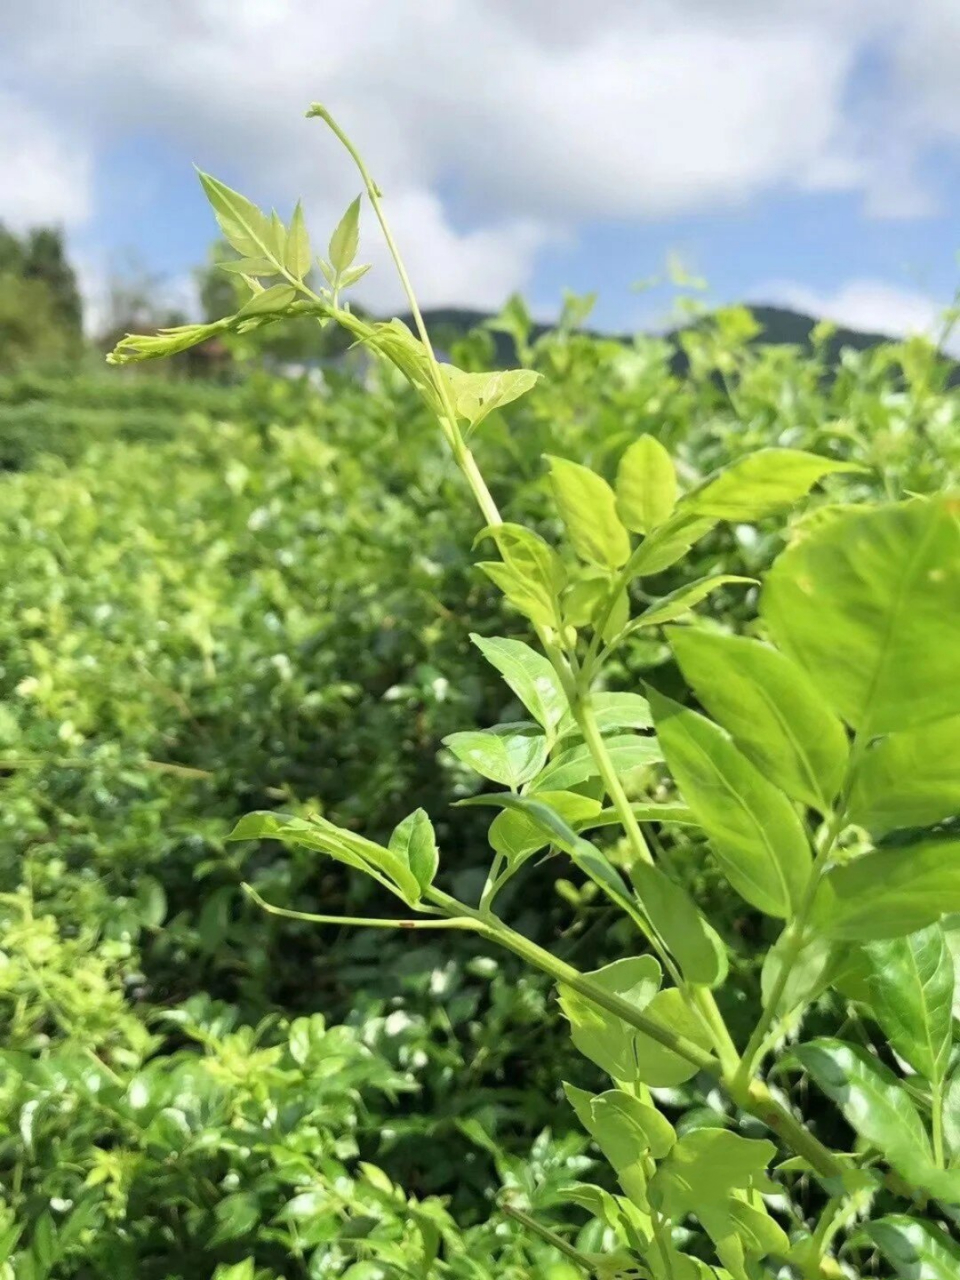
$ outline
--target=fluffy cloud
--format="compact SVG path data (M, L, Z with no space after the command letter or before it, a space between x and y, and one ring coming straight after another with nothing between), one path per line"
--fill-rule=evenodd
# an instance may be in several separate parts
M776 282L755 291L757 297L792 307L818 317L823 317L857 330L896 336L920 334L937 339L942 332L945 304L920 291L903 288L878 279L855 279L847 282L834 292L820 292L792 282Z
M82 158L149 132L256 195L288 204L302 191L316 227L330 226L358 187L355 173L320 127L301 118L308 101L321 96L356 135L385 189L427 301L491 303L526 282L539 249L590 220L661 218L740 203L763 191L845 190L862 193L872 213L912 217L930 206L917 177L916 153L932 127L960 130L949 33L957 17L956 0L916 0L908 12L891 0L732 0L720 7L712 0L449 0L431 6L420 0L355 0L341 7L300 0L181 0L159 5L131 5L126 1L36 0L5 15L5 53L13 81L57 116L58 128L32 117L19 145L17 123L0 125L0 163L16 146L32 172L21 193L0 186L0 216L80 221L89 209L89 167ZM878 97L866 122L852 114L864 51L880 41L891 102ZM368 300L386 306L395 296L384 272L370 276ZM74 122L80 142L71 146L61 122Z
M71 140L67 131L42 115L23 97L11 92L0 92L0 218L17 231L46 220L71 225L82 223L90 215L92 203L90 158L84 147Z

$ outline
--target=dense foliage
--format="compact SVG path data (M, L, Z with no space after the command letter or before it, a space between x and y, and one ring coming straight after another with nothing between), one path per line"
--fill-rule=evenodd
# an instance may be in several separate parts
M483 808L450 806L486 790L478 771L533 791L516 766L541 766L536 729L476 736L475 729L540 717L559 727L509 663L533 652L488 641L532 639L532 625L474 565L478 520L429 406L395 369L376 365L364 385L330 372L321 384L258 377L236 388L113 379L12 377L0 384L2 606L0 612L1 915L3 1249L14 1277L118 1276L503 1276L612 1274L639 1245L643 1170L624 1170L623 1137L647 1117L658 1154L672 1147L665 1120L615 1111L612 1140L601 1112L626 1105L603 1085L608 1070L640 1107L648 1085L691 1156L703 1145L715 1176L728 1141L762 1138L762 1120L723 1101L705 1069L633 1076L637 1038L568 988L562 999L581 1057L541 975L467 931L356 931L267 915L240 891L244 881L280 909L354 917L396 914L388 891L320 856L318 816L381 849L408 813L428 810L443 854L438 884L460 901L479 901L494 840L502 870L536 855L497 895L497 911L525 941L583 972L629 957L632 1000L655 999L654 957L596 880L598 867L632 869L644 909L666 892L669 914L689 912L689 891L718 933L692 959L683 945L700 931L698 912L666 954L708 989L721 956L732 972L716 1000L741 1049L777 974L760 963L780 931L766 896L745 891L691 821L712 832L672 732L655 704L662 750L689 809L683 808L654 749L640 682L702 706L742 744L750 733L734 720L750 691L724 705L699 671L728 632L756 635L757 579L803 552L768 501L703 531L691 554L632 586L632 610L711 579L709 623L666 642L659 626L635 630L605 665L599 715L668 881L645 884L630 836L607 824L593 835L604 862L590 865L568 821L600 807L596 777L555 757L580 752L574 723L552 741L554 783L538 785L548 812L517 813L513 831ZM960 448L948 364L920 340L847 356L834 371L822 351L763 347L747 312L730 309L682 334L683 370L667 342L643 337L630 346L580 337L575 306L559 330L534 342L517 302L500 319L540 381L530 394L485 418L471 443L506 517L601 563L617 521L597 526L546 476L543 454L578 460L613 479L626 448L651 435L669 450L686 493L713 471L775 445L863 468L827 479L829 499L869 504L937 490L954 479ZM954 932L867 946L875 971L852 965L831 992L811 950L805 1016L774 1001L782 1038L803 1040L775 1085L800 1098L813 1080L823 1101L803 1104L819 1140L842 1152L853 1142L830 1097L858 1135L860 1173L821 1188L804 1163L785 1168L790 1198L763 1182L766 1148L748 1148L737 1228L759 1242L741 1262L750 1277L787 1262L801 1274L833 1275L836 1232L873 1206L870 1234L848 1235L861 1274L877 1249L907 1276L951 1274L946 1208L903 1219L902 1181L923 1187L916 1162L930 1078L946 1091ZM892 781L923 766L896 738L877 768L893 819L861 806L861 821L913 858L925 848L910 831L957 812L956 783L946 778L947 808L915 796L905 824ZM682 1280L690 1253L739 1264L715 1217L694 1229L675 1179L661 1205L675 1222L662 1275ZM886 973L914 964L937 993L934 1056L918 1050ZM252 809L286 816L260 820L289 844L226 841L238 817ZM810 812L824 799L797 786L781 756L763 768ZM465 372L483 369L490 335L477 333L451 353ZM400 838L430 862L431 838L422 824ZM820 726L827 776L836 733L829 713ZM954 1150L956 1122L948 1105L938 1150ZM591 617L595 571L570 618ZM906 1155L890 1146L891 1125L914 1133ZM768 585L763 592L768 634L779 631ZM869 1177L878 1152L891 1169L884 1185ZM646 443L646 460L671 484L662 456ZM830 1048L854 1025L860 1047ZM950 885L939 883L936 914L950 906ZM708 732L689 711L666 719ZM541 855L551 841L579 861Z

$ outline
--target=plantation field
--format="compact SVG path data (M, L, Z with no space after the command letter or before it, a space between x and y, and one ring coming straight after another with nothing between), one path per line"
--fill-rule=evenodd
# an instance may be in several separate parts
M478 901L490 859L490 809L458 804L489 787L444 737L526 718L523 706L470 636L533 639L533 625L475 565L488 555L463 477L424 403L397 371L375 364L362 383L332 368L316 381L256 373L226 385L104 370L59 376L24 371L0 379L0 1162L0 1274L17 1280L314 1277L574 1280L584 1272L563 1241L585 1256L611 1248L612 1235L572 1182L616 1192L617 1182L564 1095L563 1082L596 1093L609 1087L598 1056L578 1053L547 977L467 931L412 932L319 925L266 913L242 888L283 909L354 917L397 915L398 902L374 882L304 846L226 837L251 810L318 816L385 846L398 823L421 806L431 817L442 854L437 883L461 901ZM791 524L832 503L886 501L950 490L960 473L960 393L949 385L953 367L922 339L834 356L825 326L809 348L765 345L748 313L737 307L691 325L672 343L646 336L629 344L582 336L571 323L517 348L541 379L527 395L484 419L469 442L506 520L526 524L557 545L563 535L543 456L574 459L612 480L625 447L647 433L670 452L683 490L762 448L793 448L846 464L784 515L718 523L682 558L633 588L635 608L709 577L729 575L702 607L707 631L757 635L758 585L791 536ZM717 1003L735 1042L748 1040L760 995L760 964L782 924L730 888L700 829L665 815L644 823L675 883L687 889L718 933L735 982L716 990ZM570 860L543 851L499 893L497 913L522 935L585 972L641 949L630 922ZM661 627L635 631L603 669L603 693L656 691L693 703ZM722 1122L716 1094L697 1076L654 1088L679 1132ZM653 759L624 773L629 798L679 805L670 774ZM852 1016L845 997L829 990L813 998L803 1037L834 1037ZM805 1104L822 1141L847 1152L852 1131L822 1090ZM477 330L449 352L465 372L488 367L491 335ZM612 823L593 834L614 868L630 864L629 843ZM787 1099L810 1089L795 1073L777 1081ZM743 1277L779 1274L752 1259Z

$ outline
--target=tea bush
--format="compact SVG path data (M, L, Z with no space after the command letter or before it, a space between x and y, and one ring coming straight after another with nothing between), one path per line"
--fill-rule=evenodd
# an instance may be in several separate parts
M873 506L952 484L957 466L957 403L948 362L918 339L826 362L824 330L811 352L758 345L749 313L733 308L695 322L673 344L647 337L628 345L583 337L574 301L557 331L536 341L516 299L496 322L513 336L521 372L484 376L490 336L482 331L455 345L449 382L408 330L358 321L339 298L264 297L253 282L253 307L228 325L262 325L304 306L335 317L386 358L361 384L328 371L322 385L258 376L237 387L20 376L0 383L1 503L0 707L3 1068L4 1246L13 1276L174 1275L522 1276L772 1274L774 1266L827 1277L878 1248L896 1268L947 1266L953 1129L942 1011L951 989L954 929L861 946L862 918L828 947L795 922L778 944L782 880L795 910L805 836L744 874L741 826L732 851L696 763L706 752L747 782L749 819L795 835L800 802L812 832L842 754L836 713L857 726L820 646L776 617L791 565L853 519L910 522L937 505ZM925 779L922 750L898 725L869 758L874 790L857 798L860 834L817 835L830 888L881 857L888 877L914 861L929 878L950 860L914 835L957 811L949 775L906 797L892 784L906 772ZM361 931L263 912L241 886L281 911L352 919L388 915L391 878L437 933ZM606 599L624 558L669 541L675 466L681 518L713 483L712 507L624 595ZM559 674L604 654L594 731ZM771 689L816 763L798 779L791 744L762 736ZM817 477L854 512L783 523ZM465 480L480 498L496 549L478 573ZM740 1068L802 1033L805 1042L765 1084ZM572 1046L541 975L488 948L493 939L561 981ZM819 559L803 567L817 588L816 615L847 626ZM641 681L686 702L685 682L732 741L691 711L640 696ZM124 343L120 353L162 352L210 329ZM242 198L208 182L227 234ZM709 624L661 629L709 594ZM785 1141L777 1183L767 1182L767 1127ZM894 559L913 534L868 523ZM319 858L319 848L378 872L380 885ZM237 835L277 835L283 844L228 843L236 819L254 810ZM913 1031L918 1016L936 1024L936 1048L925 1057ZM785 653L756 647L759 578L764 624ZM905 1219L903 1189L943 1206ZM936 913L953 908L951 881L937 880ZM883 982L884 971L920 974L918 988ZM468 802L493 800L508 806L494 821ZM566 573L562 629L550 593ZM444 891L429 886L437 838ZM524 645L539 630L554 665ZM913 1137L902 1150L890 1136L895 1118ZM462 436L472 424L484 481ZM658 992L658 959L675 984Z

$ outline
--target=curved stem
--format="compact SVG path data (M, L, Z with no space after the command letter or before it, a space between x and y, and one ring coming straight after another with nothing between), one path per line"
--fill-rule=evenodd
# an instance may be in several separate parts
M382 192L352 141L322 104L314 103L308 110L307 117L318 117L325 122L351 157L364 183L368 198L376 216L408 302L414 323L430 364L435 391L443 408L441 425L454 452L456 460L473 492L487 525L500 525L502 517L471 452L461 434L456 413L404 262L382 207Z
M265 911L276 916L314 923L407 930L436 929L479 931L478 925L469 918L445 918L421 920L337 916L311 913L277 906L264 900L251 885L243 882L242 887L247 896Z

